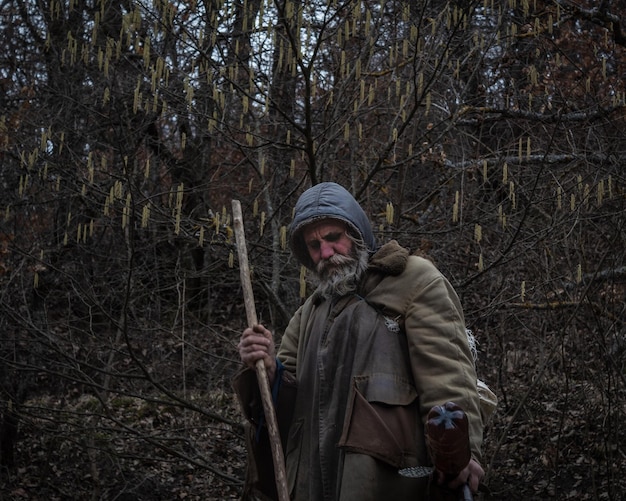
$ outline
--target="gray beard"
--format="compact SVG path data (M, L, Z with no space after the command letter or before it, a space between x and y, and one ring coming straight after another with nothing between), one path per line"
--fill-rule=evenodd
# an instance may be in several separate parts
M354 256L347 256L336 254L325 260L321 260L317 265L315 269L315 276L318 282L317 292L326 298L330 299L342 297L357 291L359 284L367 268L369 257L367 250L356 248Z

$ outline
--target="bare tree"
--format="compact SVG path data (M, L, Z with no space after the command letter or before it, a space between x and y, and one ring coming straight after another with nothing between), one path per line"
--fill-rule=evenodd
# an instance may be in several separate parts
M158 491L218 499L237 497L243 475L243 446L236 407L228 383L238 366L235 343L244 321L228 210L232 198L242 199L260 317L280 331L306 292L306 276L288 252L286 238L294 200L308 185L332 179L348 187L370 213L380 240L393 238L433 259L458 289L480 347L479 370L501 397L501 406L488 431L485 447L493 499L543 496L616 499L624 488L624 352L624 161L626 157L623 2L515 1L298 0L69 2L18 0L2 3L0 74L0 286L0 449L2 466L47 480L58 495L111 499L125 492L152 499ZM19 474L2 477L8 486L19 485ZM34 436L42 437L35 447L20 447ZM171 485L161 474L176 468Z

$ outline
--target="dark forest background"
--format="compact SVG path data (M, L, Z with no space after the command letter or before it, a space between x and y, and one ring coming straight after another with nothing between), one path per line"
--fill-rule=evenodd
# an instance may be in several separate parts
M305 276L286 248L286 230L297 195L313 184L331 179L347 187L370 213L380 242L393 238L415 251L428 254L457 289L479 349L478 371L501 400L484 442L486 480L494 500L549 499L620 500L626 490L626 309L626 21L624 0L496 0L466 1L334 0L0 0L0 337L0 500L110 500L235 499L241 494L245 454L241 417L230 384L239 366L236 344L246 322L232 227L231 200L242 201L258 316L279 333L308 291Z

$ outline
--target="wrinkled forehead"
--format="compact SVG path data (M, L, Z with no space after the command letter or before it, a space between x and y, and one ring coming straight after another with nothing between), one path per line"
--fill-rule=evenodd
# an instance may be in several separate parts
M304 226L302 230L302 234L305 241L312 237L319 235L322 236L329 233L338 232L345 232L348 228L348 224L341 220L330 218L324 218L310 223Z

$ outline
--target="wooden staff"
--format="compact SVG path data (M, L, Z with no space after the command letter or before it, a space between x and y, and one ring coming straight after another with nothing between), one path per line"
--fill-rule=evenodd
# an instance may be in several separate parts
M269 436L273 459L276 483L279 501L289 501L284 459L280 436L266 369L263 360L259 359L255 367L261 395ZM258 323L250 275L241 206L239 200L232 200L233 222L240 269L240 275L243 291L245 308L249 327L252 327Z

